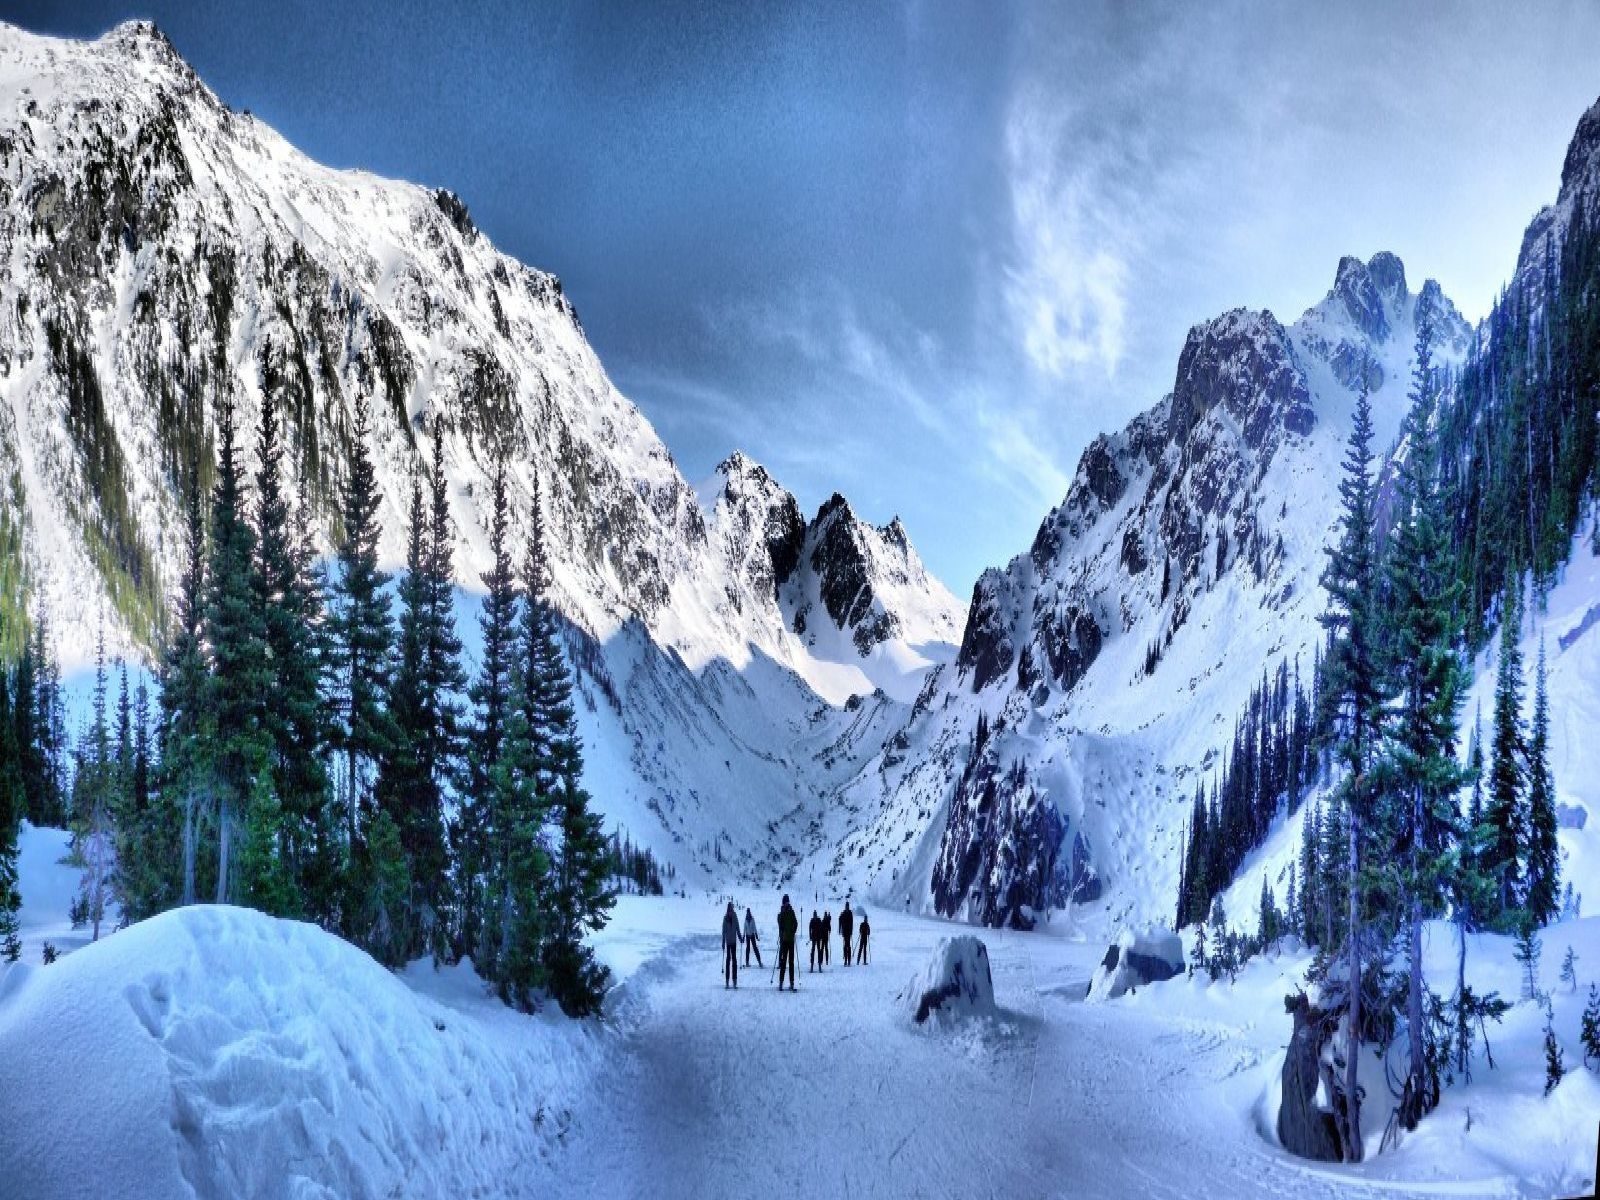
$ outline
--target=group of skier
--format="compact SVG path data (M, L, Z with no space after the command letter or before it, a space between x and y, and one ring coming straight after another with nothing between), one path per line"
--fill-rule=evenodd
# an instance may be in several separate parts
M759 944L759 929L752 909L747 908L742 925L732 900L727 905L722 924L722 938L725 988L737 988L739 944L744 944L746 967L753 953L758 967L764 967ZM779 991L783 989L786 973L790 991L795 991L796 943L799 927L799 917L785 893L777 919L779 955L776 970L776 981ZM860 912L859 921L847 901L837 921L845 964L867 965L871 927L865 911ZM819 916L814 908L808 928L810 946L809 972L818 972L831 962L831 942L834 925L831 909Z

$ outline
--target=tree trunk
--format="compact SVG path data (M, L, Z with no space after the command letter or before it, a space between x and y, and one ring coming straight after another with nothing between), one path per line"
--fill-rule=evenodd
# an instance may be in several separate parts
M1343 1131L1346 1143L1344 1147L1345 1161L1360 1162L1364 1157L1360 1120L1360 1096L1358 1080L1359 1054L1361 1043L1361 1006L1362 964L1360 940L1359 901L1360 874L1359 821L1354 805L1350 805L1348 855L1349 859L1348 920L1347 934L1349 953L1348 1040L1346 1050L1345 1119Z
M185 793L183 817L183 866L182 905L187 906L195 903L196 842L195 817L196 800L192 788L186 788Z
M1467 1068L1467 1051L1468 1015L1464 1006L1465 995L1466 923L1458 913L1458 962L1457 999L1457 1071L1465 1080Z
M225 905L228 901L228 884L231 830L231 803L224 797L219 805L218 860L218 877L214 902Z

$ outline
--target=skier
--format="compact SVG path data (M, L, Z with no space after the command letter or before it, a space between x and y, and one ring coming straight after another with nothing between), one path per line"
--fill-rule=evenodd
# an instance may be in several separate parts
M831 911L824 911L821 948L822 946L822 959L824 963L831 963L831 939L833 928L833 923Z
M764 967L758 942L758 928L753 914L753 910L747 907L744 923L745 964L748 968L751 953L754 953L758 967Z
M854 917L848 900L839 918L839 928L842 944L844 965L851 965L852 957L852 938Z
M738 967L737 954L738 944L743 940L740 933L739 921L733 902L729 900L722 923L722 940L724 951L724 963L725 989L731 986L736 988Z
M860 915L859 938L859 945L857 957L857 965L865 965L868 960L868 943L870 932L870 924L864 909Z
M782 990L785 966L787 966L790 990L795 991L795 945L799 922L798 917L791 906L789 897L786 893L782 899L782 904L778 918L779 944L779 955L777 971L777 987Z
M821 963L821 936L822 926L821 919L814 909L808 925L809 945L809 968L808 973L814 973L820 969Z

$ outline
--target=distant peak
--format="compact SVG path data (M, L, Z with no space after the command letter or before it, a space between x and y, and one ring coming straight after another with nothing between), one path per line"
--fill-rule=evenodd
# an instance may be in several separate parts
M1378 290L1390 298L1399 298L1408 295L1407 283L1404 265L1398 256L1388 251L1380 251L1372 256L1367 262L1367 270Z
M159 57L181 62L181 57L165 33L154 22L147 20L128 20L117 25L107 32L101 41L120 48L148 51Z
M848 502L842 494L836 491L831 496L819 509L814 523L819 524L836 514L841 514L845 517L853 519L854 515Z
M1562 169L1560 195L1565 198L1588 182L1594 183L1600 174L1600 100L1597 100L1580 118L1569 145Z

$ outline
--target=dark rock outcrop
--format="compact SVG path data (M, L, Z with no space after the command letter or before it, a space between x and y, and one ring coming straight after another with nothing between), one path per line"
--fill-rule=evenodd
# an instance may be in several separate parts
M932 878L932 892L936 910L946 916L964 915L985 925L1027 929L1033 927L1035 912L1060 902L1062 889L1056 875L1056 864L1068 826L1053 804L1034 787L1022 762L1003 769L991 746L978 745L952 799Z
M1322 1050L1331 1032L1329 1017L1311 1005L1305 994L1298 993L1285 998L1285 1008L1293 1020L1293 1030L1282 1070L1282 1093L1277 1121L1277 1133L1283 1148L1300 1157L1325 1162L1343 1161L1335 1114L1317 1105L1316 1094L1322 1079Z

